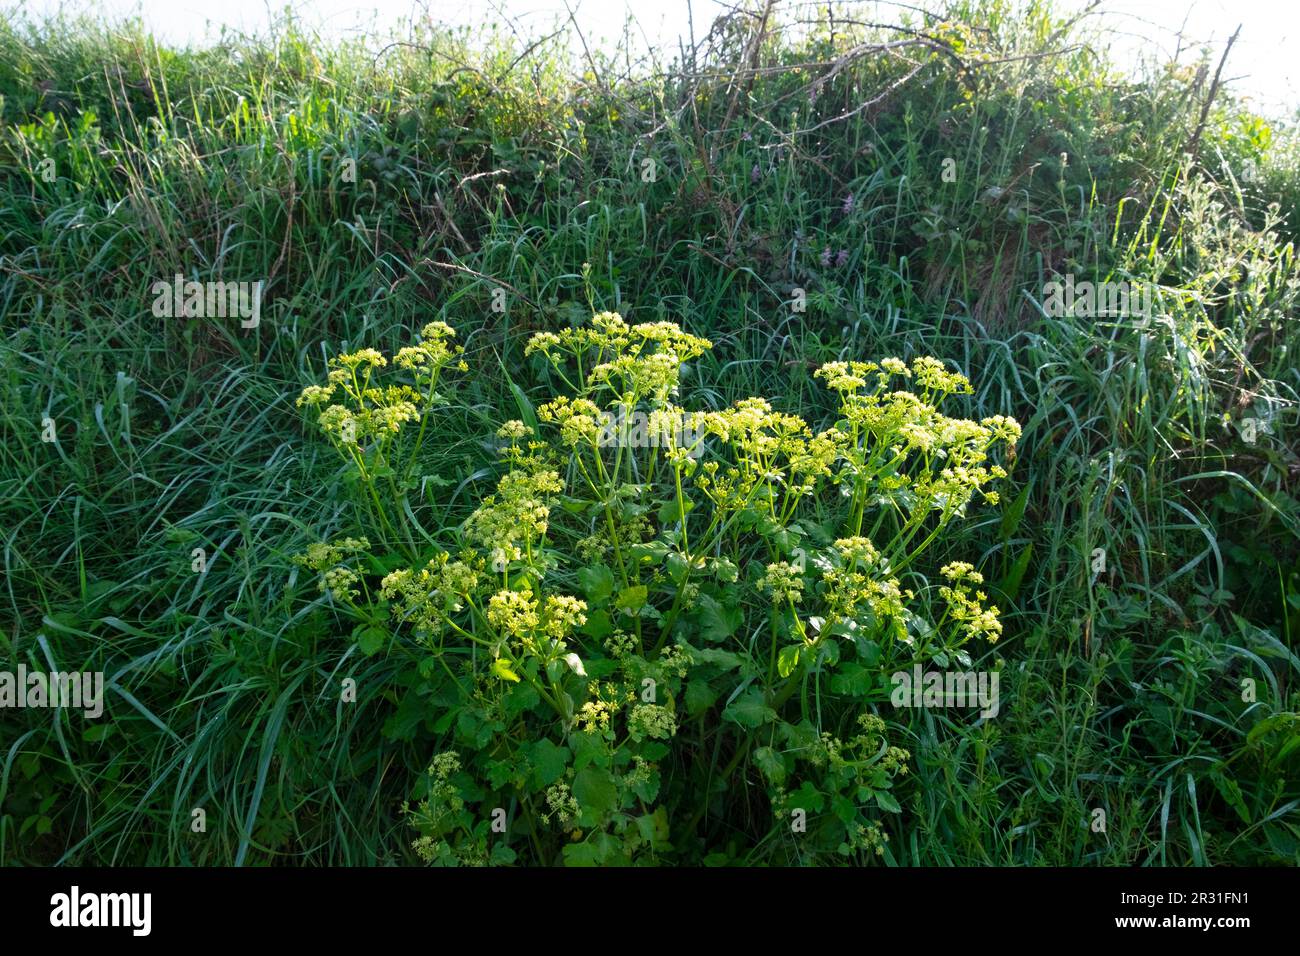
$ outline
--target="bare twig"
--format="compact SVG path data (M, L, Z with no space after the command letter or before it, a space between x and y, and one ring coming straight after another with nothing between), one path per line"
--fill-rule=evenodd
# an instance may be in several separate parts
M506 289L534 308L539 308L537 304L526 295L512 285L504 281L477 271L456 263L445 263L430 259L425 259L419 264L425 264L452 271L461 272L491 283Z
M1228 41L1215 72L1212 82L1203 104L1197 126L1190 140L1186 151L1195 160L1199 146L1200 139L1207 121L1209 112L1220 87L1221 73L1229 54L1243 27L1239 25Z

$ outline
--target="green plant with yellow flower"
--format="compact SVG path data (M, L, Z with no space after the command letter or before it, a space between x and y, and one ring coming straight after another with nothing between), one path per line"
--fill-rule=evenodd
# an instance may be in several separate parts
M313 410L320 430L352 467L352 475L365 490L361 503L380 538L400 548L414 549L414 533L404 506L432 412L448 401L438 388L446 373L468 371L461 346L454 344L455 331L443 321L425 325L416 344L401 348L391 361L392 380L378 381L391 362L379 351L370 347L332 357L325 384L305 387L297 400L298 407ZM413 437L405 426L416 425Z
M447 326L427 327L418 353L402 350L395 363L415 379L381 386L371 381L385 359L369 349L334 359L327 384L303 391L325 435L357 469L380 531L405 541L441 540L408 565L369 576L351 564L356 539L321 545L309 560L331 602L360 621L366 651L411 654L441 753L456 752L417 789L417 849L431 862L611 863L704 860L724 820L734 840L744 782L760 785L771 814L742 813L749 847L790 840L799 859L888 857L887 820L903 808L895 792L910 758L879 711L888 703L888 674L919 662L961 660L999 640L1002 625L973 564L949 561L933 585L923 572L927 554L971 508L994 503L1020 428L1005 416L971 421L940 410L949 398L971 392L969 380L933 359L830 362L815 373L835 399L823 428L754 396L719 410L692 410L679 404L682 366L713 346L669 322L631 324L604 312L583 326L533 335L526 349L557 388L536 411L536 427L514 420L499 427L501 475L467 520L440 539L391 523L399 477L419 453L420 438L396 455L403 429L423 428L440 372L461 362ZM806 829L792 832L789 817L801 814Z

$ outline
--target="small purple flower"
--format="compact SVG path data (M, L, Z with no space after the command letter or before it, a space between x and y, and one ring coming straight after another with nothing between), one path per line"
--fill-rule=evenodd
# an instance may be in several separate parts
M823 268L827 268L830 266L832 259L832 251L829 247L825 247L820 256L820 263Z
M762 174L759 166L756 162L752 168L751 173L751 182L756 184L760 181Z
M854 195L850 192L843 201L841 209L842 215L847 216L851 214L854 208Z
M742 141L748 142L752 140L752 134L747 131L742 134Z
M848 249L841 249L838 253L835 259L835 265L837 268L841 268L847 264L849 257Z

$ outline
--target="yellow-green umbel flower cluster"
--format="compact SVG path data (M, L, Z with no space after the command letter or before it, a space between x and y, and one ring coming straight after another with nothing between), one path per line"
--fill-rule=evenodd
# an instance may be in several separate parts
M442 633L450 619L461 612L472 595L476 594L485 575L484 561L467 553L455 561L445 552L439 554L418 570L399 569L385 576L381 583L381 596L392 603L398 619L409 622L419 634L434 635Z
M489 552L489 558L497 571L504 570L505 564L525 558L548 532L551 501L565 488L557 472L551 471L511 471L500 479L496 493L487 497L468 519L465 531L470 540Z
M774 605L795 604L801 602L804 583L801 571L791 563L782 561L767 564L766 573L758 582L759 588L770 593Z
M345 537L329 542L317 542L309 545L303 553L294 556L294 562L321 574L319 585L321 592L330 594L336 601L350 603L361 594L355 586L360 580L360 575L342 564L350 555L367 551L371 543L365 538Z
M946 416L937 407L949 395L971 393L970 383L964 376L948 370L936 359L921 356L908 367L898 359L884 359L880 363L834 362L822 366L815 374L841 396L841 429L846 433L845 465L860 476L865 468L877 473L881 493L919 519L935 509L948 516L960 513L977 491L990 503L997 502L997 493L986 489L991 482L1007 475L1001 466L987 464L990 449L998 441L1013 449L1020 432L1017 422L1004 416L989 417L980 422ZM889 390L892 379L908 378L917 391ZM865 489L859 488L858 508L862 509Z
M417 377L423 380L436 376L443 369L452 367L461 372L469 370L462 357L464 347L452 344L451 340L455 337L455 332L446 322L436 321L426 325L422 330L419 344L403 347L395 356L394 363L397 367L417 371Z
M633 406L646 397L661 402L677 389L682 364L697 357L713 346L707 340L686 333L673 323L659 322L628 325L618 313L607 312L595 315L589 325L567 329L557 333L539 333L533 336L526 348L526 354L541 353L563 375L572 364L576 368L582 392L595 388L609 389L616 399Z
M571 448L581 445L597 447L602 434L602 410L593 402L584 398L571 399L566 396L561 396L539 407L537 413L542 422L560 425L562 443Z
M659 704L635 704L628 717L629 732L633 740L640 740L648 738L665 740L671 738L676 733L677 725L674 713Z
M866 538L854 538L836 543L843 560L822 570L823 591L822 598L825 605L825 629L844 621L867 619L890 628L895 638L900 640L905 637L908 614L905 602L913 597L913 592L901 588L899 580L887 573L887 567Z
M538 627L540 619L536 600L531 592L500 590L490 597L487 608L487 618L489 623L499 634L522 639L530 639Z
M386 441L397 435L405 424L422 419L424 409L439 399L436 388L440 374L449 367L466 372L467 366L461 357L462 347L450 344L455 332L444 321L425 325L420 344L401 348L392 363L396 368L409 373L410 383L394 383L382 387L371 385L374 375L389 365L388 359L373 347L333 356L325 385L308 385L297 398L297 406L316 409L321 430L344 450L360 448L373 440Z
M317 571L323 571L343 560L346 555L367 551L371 545L367 538L345 537L329 542L316 542L308 546L304 552L293 557L294 562Z
M939 590L947 605L947 616L959 625L966 638L983 638L994 644L1000 637L1002 630L998 607L992 605L984 606L988 596L981 590L971 590L984 582L984 577L967 562L953 562L941 568L941 574L951 582L953 586L941 586Z

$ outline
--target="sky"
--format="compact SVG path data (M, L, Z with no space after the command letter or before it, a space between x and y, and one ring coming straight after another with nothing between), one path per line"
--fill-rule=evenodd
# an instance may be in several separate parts
M1292 0L1102 0L1100 20L1111 32L1111 52L1121 59L1174 53L1180 29L1192 42L1183 45L1194 49L1207 42L1218 52L1239 24L1243 29L1224 74L1240 92L1249 94L1263 112L1292 114L1300 104L1300 67L1287 48L1300 38L1300 4ZM520 34L539 37L553 29L559 18L567 18L566 0L293 0L298 16L325 35L373 34L398 29L414 15L426 10L433 20L458 27L511 21ZM108 17L138 16L159 36L176 43L199 43L218 34L223 25L249 32L263 32L287 5L281 0L0 0L0 10L7 14L17 10L36 16L59 9L92 10ZM635 38L675 51L677 36L687 36L692 13L697 36L726 8L721 0L567 0L589 42L618 38L629 15L636 19ZM1087 0L1065 0L1064 6L1082 7ZM885 15L892 5L880 4Z

